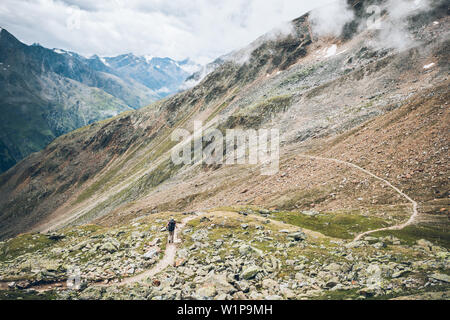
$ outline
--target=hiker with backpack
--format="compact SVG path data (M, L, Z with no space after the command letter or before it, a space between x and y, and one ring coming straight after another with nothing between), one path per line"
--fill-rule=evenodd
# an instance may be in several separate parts
M171 218L167 226L167 228L169 232L169 243L173 243L174 241L174 234L176 226L176 223L174 219L172 218Z

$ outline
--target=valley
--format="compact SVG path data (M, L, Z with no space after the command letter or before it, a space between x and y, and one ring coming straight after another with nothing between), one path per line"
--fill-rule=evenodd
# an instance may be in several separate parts
M0 299L165 300L181 299L220 300L326 300L449 299L450 226L449 173L449 13L446 1L431 1L429 9L413 11L399 21L385 13L382 22L405 26L411 41L401 48L388 42L381 31L365 28L368 6L386 2L367 0L348 0L354 19L335 37L316 34L311 12L295 20L289 33L269 33L246 47L222 57L206 77L192 88L166 97L138 110L132 110L62 135L42 150L32 154L0 176L0 289ZM195 121L202 121L206 128L219 130L225 136L227 129L251 130L278 129L280 134L279 172L270 176L261 175L262 164L207 164L198 159L192 163L175 165L171 160L171 151L179 143L170 137L179 128L193 133ZM166 226L172 216L178 223L175 244L168 244ZM71 277L76 279L77 289L66 287ZM234 156L234 150L224 148L224 158Z

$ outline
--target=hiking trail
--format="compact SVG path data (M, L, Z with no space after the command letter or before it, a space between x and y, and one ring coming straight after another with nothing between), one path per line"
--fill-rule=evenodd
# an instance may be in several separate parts
M354 240L355 242L366 236L373 233L381 231L397 230L401 230L410 225L416 222L416 220L419 214L418 210L418 206L417 202L412 199L398 188L394 186L388 181L359 166L352 163L337 159L306 155L300 154L298 156L315 160L329 161L341 164L352 167L380 181L384 183L412 204L412 214L409 219L405 222L401 224L383 228L367 231L356 236Z
M157 262L157 264L152 268L144 272L132 277L129 277L118 283L114 284L103 284L100 286L105 286L116 285L121 286L137 282L140 282L148 278L152 277L165 269L169 266L174 264L177 250L177 246L181 241L178 236L181 231L183 230L187 223L194 219L195 219L202 215L201 213L197 213L194 215L190 216L183 219L181 223L177 225L174 235L174 243L167 243L163 258Z
M182 222L177 225L174 236L174 243L167 243L163 256L154 267L137 275L123 279L123 281L116 283L97 283L92 286L108 287L111 286L122 286L138 282L140 282L152 277L161 272L171 265L174 265L177 251L177 245L181 243L181 241L178 236L181 231L183 230L187 223L207 213L204 212L196 212L196 213L183 219ZM407 200L412 204L412 214L408 220L404 223L388 227L371 230L362 233L356 236L353 241L357 241L370 234L381 231L397 230L401 230L415 222L419 214L417 202L412 199L398 188L394 186L388 181L361 167L352 163L337 159L300 154L297 156L314 160L327 161L345 165L352 167L384 183L397 193ZM67 287L63 281L58 283L42 285L34 287L34 289L41 292L53 289L55 287ZM282 223L285 225L290 225L286 223ZM272 221L272 219L267 219Z

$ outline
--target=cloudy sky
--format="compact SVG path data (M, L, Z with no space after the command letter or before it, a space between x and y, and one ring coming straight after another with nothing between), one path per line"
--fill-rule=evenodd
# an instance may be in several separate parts
M177 59L191 58L201 63L206 63L221 55L242 47L248 44L259 36L299 16L313 8L329 3L331 0L150 0L0 0L0 27L5 28L23 42L30 44L37 42L46 47L70 50L88 56L95 54L102 56L111 56L131 52L140 55L166 56Z

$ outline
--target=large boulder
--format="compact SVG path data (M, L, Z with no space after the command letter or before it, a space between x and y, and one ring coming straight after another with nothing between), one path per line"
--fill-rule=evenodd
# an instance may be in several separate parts
M249 280L255 278L255 276L262 270L258 267L253 265L245 268L242 273L241 276L242 279Z
M240 246L238 250L241 255L246 255L251 253L251 251L252 251L250 246L245 244L244 244Z
M348 243L344 246L349 249L362 247L367 245L368 243L367 241L363 241L359 240L360 241L353 241L349 243Z
M242 281L236 282L236 284L235 285L238 290L243 292L245 293L249 292L250 288L249 283L247 281L243 280Z
M276 293L278 292L280 287L278 283L274 280L270 279L264 279L262 283L262 287L265 289L267 289L272 295L272 293Z
M424 239L419 239L421 240L417 240L416 244L420 247L423 248L428 251L431 251L434 244L429 241Z
M292 239L296 241L301 241L306 239L306 235L303 231L299 230L299 231L291 233L288 234L287 237Z
M264 255L262 251L258 249L248 245L244 244L240 246L239 249L238 248L240 254L246 256L244 255L248 255L254 253L261 257Z
M196 289L196 294L197 298L202 299L211 299L218 295L223 295L232 294L237 291L227 280L226 274L215 274L212 272L206 276L203 282L199 285L197 291Z
M324 269L325 270L336 274L341 272L343 271L343 267L339 264L335 263L331 263L331 264L325 266Z
M450 276L445 274L435 273L430 276L428 276L432 279L444 282L446 283L450 283Z
M156 258L159 253L159 248L154 248L150 250L143 255L143 258L149 260L153 259L155 256Z
M120 243L117 241L113 239L107 239L100 248L100 250L112 253L117 252L120 247Z

